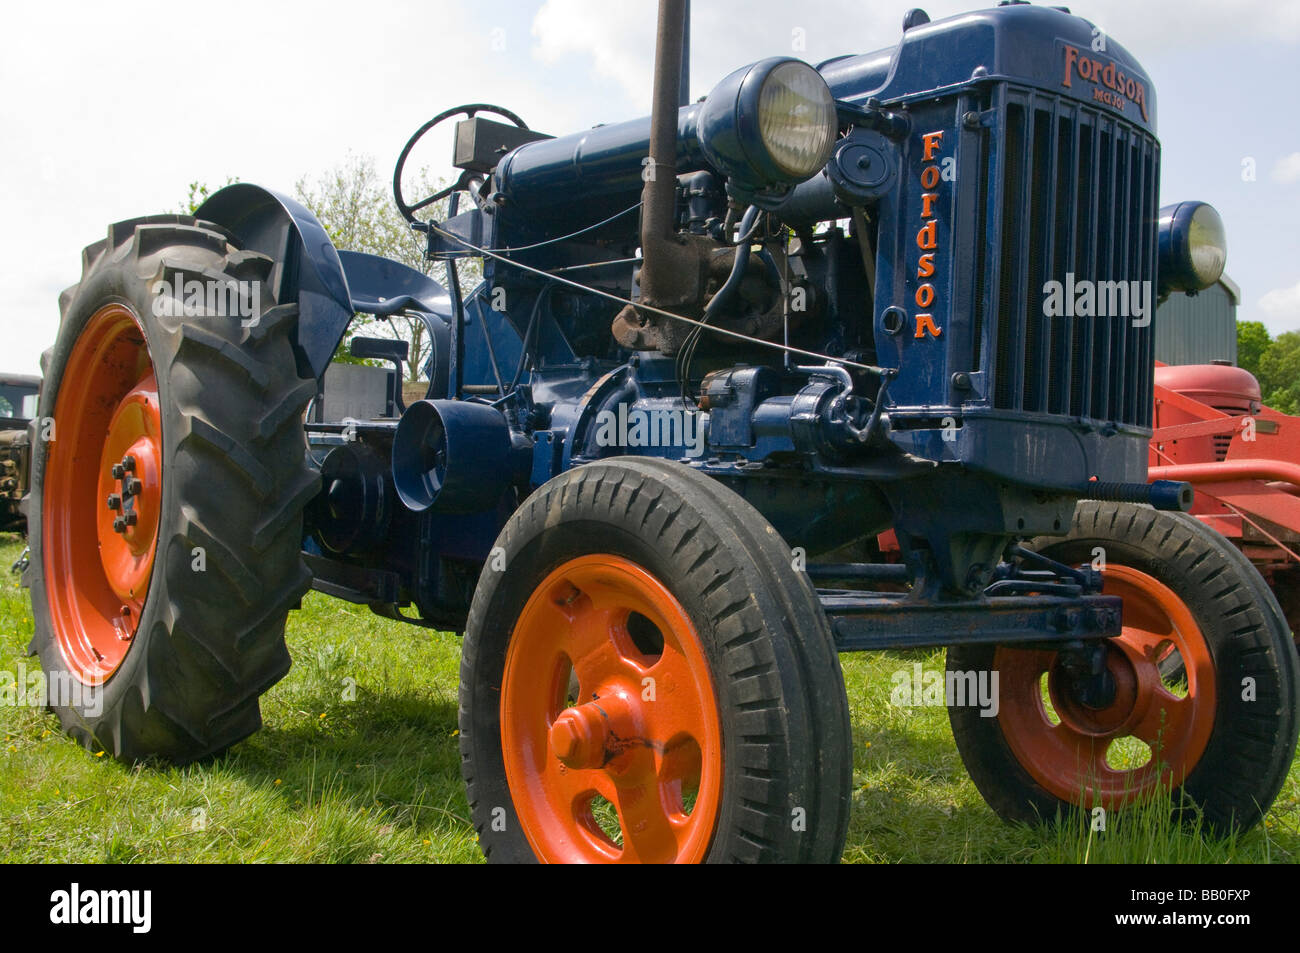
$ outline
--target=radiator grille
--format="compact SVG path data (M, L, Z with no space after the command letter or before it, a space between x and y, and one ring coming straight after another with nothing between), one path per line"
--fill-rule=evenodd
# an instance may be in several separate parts
M998 119L992 136L980 233L991 237L977 281L982 292L974 327L991 333L989 357L995 408L1150 427L1152 409L1154 327L1134 327L1135 300L1126 302L1130 317L1098 314L1099 307L1124 306L1131 285L1113 290L1100 282L1139 282L1138 289L1151 288L1148 314L1153 320L1160 147L1156 139L1113 113L1036 91L1003 85L995 91L992 103ZM1069 275L1096 283L1093 316L1046 315L1044 285L1051 279L1067 285Z

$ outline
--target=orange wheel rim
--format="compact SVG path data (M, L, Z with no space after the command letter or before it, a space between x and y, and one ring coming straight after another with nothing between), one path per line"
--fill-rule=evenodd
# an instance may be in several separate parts
M1111 640L1107 664L1117 689L1113 702L1103 709L1090 709L1070 697L1053 652L998 648L993 661L1002 685L999 720L1005 739L1022 766L1039 785L1060 799L1076 804L1087 793L1101 806L1118 807L1162 785L1180 785L1203 755L1214 724L1216 697L1214 666L1205 638L1186 604L1173 591L1153 577L1129 566L1109 565L1104 572L1104 593L1122 597L1124 625L1121 636ZM1186 670L1185 696L1174 692L1163 680L1159 666L1176 648ZM1111 748L1129 738L1149 747L1149 760L1129 766ZM1044 674L1055 719L1050 716L1042 694Z
M69 671L86 684L102 684L120 667L136 634L148 589L156 552L162 495L162 433L158 387L142 328L132 311L120 304L108 304L94 313L77 339L62 375L54 413L55 431L46 462L42 508L43 562L54 637Z
M618 556L599 554L572 559L549 574L528 600L513 631L502 680L501 715L504 767L517 815L534 853L546 862L700 862L708 851L719 811L722 776L722 737L714 691L699 636L682 606L655 577L637 564ZM597 822L592 804L602 798L616 809L621 844Z

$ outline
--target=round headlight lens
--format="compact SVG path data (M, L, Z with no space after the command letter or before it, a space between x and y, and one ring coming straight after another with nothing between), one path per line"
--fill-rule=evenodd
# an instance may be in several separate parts
M1222 275L1227 258L1226 231L1220 215L1212 206L1203 202L1187 201L1160 208L1158 225L1158 294L1162 297L1174 292L1194 293L1212 286Z
M834 101L827 83L815 69L803 62L789 61L774 68L763 82L759 98L759 129L763 144L780 170L796 180L806 179L822 168L830 158L838 127Z
M1221 217L1211 205L1200 204L1192 215L1188 230L1188 250L1192 267L1202 287L1208 287L1219 279L1226 264L1226 233Z

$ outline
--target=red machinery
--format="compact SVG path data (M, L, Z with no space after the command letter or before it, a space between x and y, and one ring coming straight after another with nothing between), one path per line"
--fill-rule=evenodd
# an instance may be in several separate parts
M1191 512L1237 545L1259 570L1273 590L1294 632L1300 629L1300 417L1287 416L1263 405L1259 382L1245 369L1221 364L1177 366L1156 365L1153 431L1151 442L1149 480L1181 480L1196 485L1196 502Z

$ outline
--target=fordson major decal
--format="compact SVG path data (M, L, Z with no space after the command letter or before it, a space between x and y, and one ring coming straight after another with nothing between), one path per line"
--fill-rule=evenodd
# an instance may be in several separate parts
M1111 60L1097 58L1092 52L1069 45L1063 45L1064 57L1064 74L1061 85L1067 88L1073 88L1073 81L1077 78L1093 86L1092 94L1094 100L1123 113L1131 103L1140 111L1143 121L1149 123L1147 108L1147 91L1144 83L1125 73Z

